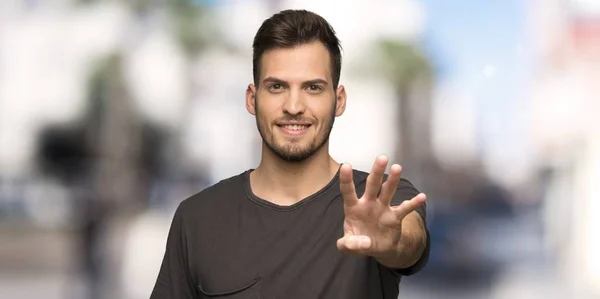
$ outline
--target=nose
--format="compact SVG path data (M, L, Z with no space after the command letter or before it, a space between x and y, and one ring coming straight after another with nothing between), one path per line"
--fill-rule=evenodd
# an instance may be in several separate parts
M286 98L284 103L283 106L284 113L291 115L299 115L304 113L306 108L305 102L300 93L301 92L293 91L288 93L288 97Z

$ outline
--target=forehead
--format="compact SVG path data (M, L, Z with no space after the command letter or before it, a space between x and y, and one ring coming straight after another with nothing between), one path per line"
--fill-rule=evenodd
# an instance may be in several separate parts
M261 79L268 77L275 77L283 80L292 82L297 81L313 80L318 78L329 81L331 80L331 57L326 47L321 42L316 42L292 48L279 48L266 51L261 58Z

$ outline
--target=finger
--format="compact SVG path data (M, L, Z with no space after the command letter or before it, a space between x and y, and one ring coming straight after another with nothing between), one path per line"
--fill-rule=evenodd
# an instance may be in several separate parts
M426 195L424 193L420 193L411 199L403 202L399 205L394 207L392 207L392 209L395 213L399 219L403 219L407 215L412 212L425 203L426 199Z
M358 200L355 189L355 185L353 179L353 170L350 164L344 163L340 169L340 188L345 204L355 204Z
M345 236L337 240L337 248L341 251L352 253L356 253L360 254L370 250L372 246L372 241L370 237L366 236L359 236L352 235L348 236Z
M388 161L387 157L383 155L377 157L373 165L372 172L368 175L366 183L366 188L364 196L368 199L372 200L377 199L378 194L381 188L382 183L385 171Z
M400 165L395 164L390 167L390 174L385 182L382 186L381 191L379 195L379 199L382 203L386 205L390 205L390 203L395 193L401 177L401 173L402 169Z

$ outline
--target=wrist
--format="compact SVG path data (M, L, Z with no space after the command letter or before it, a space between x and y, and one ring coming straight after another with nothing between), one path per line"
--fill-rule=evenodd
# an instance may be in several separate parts
M392 245L388 250L380 252L373 256L379 263L387 267L392 268L402 268L398 265L402 264L403 256L403 252L405 252L403 242L404 236L401 236L399 240Z

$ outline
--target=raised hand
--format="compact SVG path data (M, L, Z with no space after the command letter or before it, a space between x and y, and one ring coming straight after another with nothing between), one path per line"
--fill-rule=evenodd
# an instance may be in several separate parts
M403 202L397 206L391 206L390 204L400 181L401 169L400 165L395 164L391 166L387 180L383 182L384 174L389 160L384 156L379 156L374 163L372 170L367 179L365 192L361 199L357 196L352 176L352 167L348 164L341 165L340 174L340 186L344 202L345 219L344 224L344 236L337 241L338 249L347 252L376 257L385 256L397 249L402 236L402 222L405 217L425 202L426 198L423 193Z

